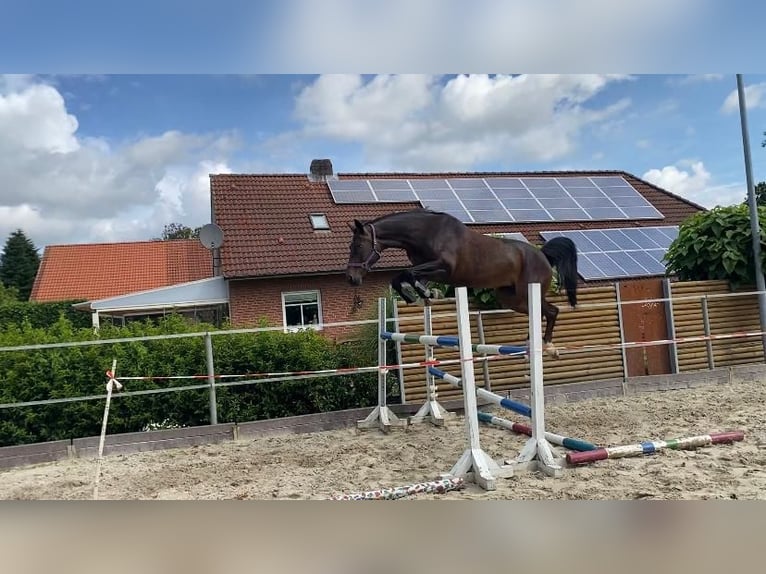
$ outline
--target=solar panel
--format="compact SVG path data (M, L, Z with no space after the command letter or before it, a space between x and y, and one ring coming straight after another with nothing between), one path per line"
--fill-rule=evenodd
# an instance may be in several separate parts
M462 203L465 207L449 207L461 213L461 220L468 223L559 221L663 219L663 215L621 176L595 176L547 177L498 177L482 178L478 177L397 179L393 178L329 180L328 184L335 203L359 203L418 202L424 207L438 208L433 204L448 201ZM479 205L473 201L486 202ZM473 217L467 216L466 209Z
M366 180L362 179L338 180L332 179L327 182L334 201L337 203L375 203L376 199L369 185Z
M635 277L661 275L665 273L663 258L672 240L678 233L678 226L665 226L661 227L619 228L597 230L544 231L540 234L546 241L558 236L568 237L574 241L578 250L578 272L585 280L604 279L617 279L623 277Z
M447 213L455 217L464 223L471 223L474 221L463 206L456 200L452 199L453 200L430 200L422 202L424 208Z

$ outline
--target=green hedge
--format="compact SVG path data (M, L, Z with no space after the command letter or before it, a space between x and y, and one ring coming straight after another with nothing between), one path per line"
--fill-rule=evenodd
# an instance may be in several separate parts
M117 359L117 376L143 376L198 375L206 373L204 342L202 336L37 350L0 352L0 403L105 394L105 372ZM275 332L216 335L212 338L216 373L234 374L328 369L373 365L377 362L373 346L368 343L338 345L316 332L283 333ZM217 388L218 422L236 422L330 411L375 405L377 397L376 373L367 373L310 379ZM0 409L0 446L99 435L105 401L99 400ZM151 423L191 426L209 424L208 390L202 389L123 398L117 394L111 403L108 433L140 431ZM92 328L76 328L66 317L62 316L47 329L36 327L28 320L0 329L0 347L94 339ZM217 330L213 326L194 324L178 316L169 316L153 324L135 322L123 327L103 326L97 337L104 339ZM124 381L125 390L156 389L207 382L188 380L148 380Z
M78 301L44 303L15 301L0 304L0 329L5 329L13 325L19 327L27 321L32 327L46 328L55 323L63 314L74 328L91 328L92 321L90 313L76 310L71 306Z

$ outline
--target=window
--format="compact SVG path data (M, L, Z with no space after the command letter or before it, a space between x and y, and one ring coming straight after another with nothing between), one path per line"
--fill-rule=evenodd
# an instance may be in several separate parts
M285 331L294 331L307 328L321 329L322 320L320 296L318 291L303 291L301 292L291 292L282 294L284 325Z
M322 213L315 213L309 215L313 229L316 230L329 230L330 228L326 215Z

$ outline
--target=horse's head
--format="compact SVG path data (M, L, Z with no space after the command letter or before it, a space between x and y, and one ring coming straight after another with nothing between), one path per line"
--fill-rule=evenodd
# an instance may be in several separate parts
M376 237L375 227L370 223L363 223L356 219L350 226L353 233L350 245L350 251L349 260L347 265L346 276L350 284L358 286L362 284L363 278L366 274L381 257L379 246Z

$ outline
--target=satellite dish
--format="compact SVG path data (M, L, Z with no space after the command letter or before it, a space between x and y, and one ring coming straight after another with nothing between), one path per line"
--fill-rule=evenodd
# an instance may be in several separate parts
M199 241L207 248L212 250L220 247L223 242L223 233L220 227L213 223L205 224L200 230L199 235Z

